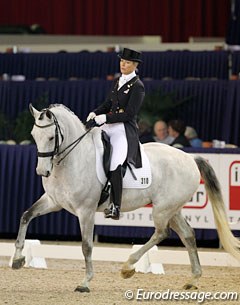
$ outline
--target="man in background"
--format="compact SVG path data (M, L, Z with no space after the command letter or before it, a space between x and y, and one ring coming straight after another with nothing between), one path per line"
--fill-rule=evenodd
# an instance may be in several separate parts
M173 142L174 138L169 135L168 132L168 127L165 121L161 120L159 120L155 122L154 127L154 140L157 142L167 144L169 145L170 144Z

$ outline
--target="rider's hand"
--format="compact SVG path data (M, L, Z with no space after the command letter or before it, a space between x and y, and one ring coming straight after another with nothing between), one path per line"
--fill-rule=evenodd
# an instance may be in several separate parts
M91 119L85 123L85 126L87 130L94 127L98 126L94 119Z
M90 120L95 118L96 116L97 115L93 112L90 112L88 116L86 121L88 122Z
M106 121L106 114L102 114L97 116L94 118L95 121L99 126L105 123Z

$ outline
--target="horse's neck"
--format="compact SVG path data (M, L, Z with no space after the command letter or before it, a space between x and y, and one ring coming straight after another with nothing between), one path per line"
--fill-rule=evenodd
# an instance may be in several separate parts
M68 163L68 166L64 166L63 168L65 172L69 172L70 174L75 171L83 171L92 159L93 163L95 157L94 152L94 146L92 138L90 134L85 135L86 131L81 121L76 117L69 113L70 117L61 122L64 127L64 131L63 133L64 139L63 144L61 148L61 152L65 150L60 156L60 158L64 158L65 164ZM70 145L82 136L84 136L77 145L77 143ZM66 158L63 157L66 156Z
M73 142L75 140L82 134L84 134L85 130L83 123L78 119L78 117L68 110L63 107L55 107L57 108L53 108L53 111L57 117L58 120L60 124L61 128L63 132L64 140L63 144L63 148L67 146Z
M82 123L79 121L75 119L75 120L68 121L68 124L66 125L64 125L64 138L65 142L64 145L67 146L70 144L85 133L86 132L84 127Z

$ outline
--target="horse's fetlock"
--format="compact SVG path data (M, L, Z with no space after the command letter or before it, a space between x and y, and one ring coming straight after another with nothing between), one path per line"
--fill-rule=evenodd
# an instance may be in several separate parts
M21 241L17 239L15 243L15 247L19 250L22 250L24 247L24 243L20 242Z

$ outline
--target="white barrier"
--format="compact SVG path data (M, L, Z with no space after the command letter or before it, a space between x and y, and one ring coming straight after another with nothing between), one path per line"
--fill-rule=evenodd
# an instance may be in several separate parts
M42 268L46 269L47 267L47 265L44 257L39 257L39 255L35 253L34 252L34 247L42 245L41 244L39 240L26 240L25 243L23 251L23 256L25 256L25 263L24 267ZM13 250L9 263L9 266L12 266L12 263L14 252Z
M31 254L33 258L69 259L84 260L84 258L81 249L81 245L77 246L61 245L40 244L36 243L31 243ZM151 264L179 264L188 265L190 264L187 251L185 250L161 250L161 248L157 251L149 251L148 256ZM125 262L133 250L132 248L104 247L95 246L93 249L93 260L100 261ZM229 266L240 267L240 263L227 253L219 251L199 251L200 262L202 266ZM14 250L14 243L4 243L0 243L0 256L12 257Z
M150 272L154 274L163 274L165 273L164 270L162 263L160 261L156 262L153 263L151 257L150 258L150 253L153 253L158 254L158 250L157 246L154 246L153 248L146 252L134 266L135 267L135 271L138 272L146 273ZM133 253L137 251L138 249L142 247L142 245L133 245L131 253Z

